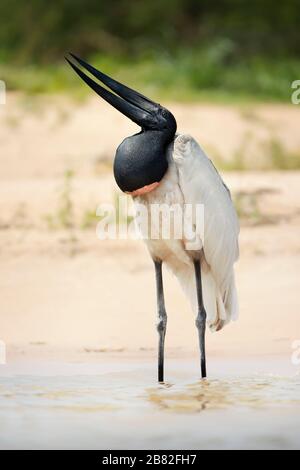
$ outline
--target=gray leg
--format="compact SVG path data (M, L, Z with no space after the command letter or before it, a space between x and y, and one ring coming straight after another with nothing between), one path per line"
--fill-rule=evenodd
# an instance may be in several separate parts
M206 313L203 302L202 288L201 273L201 264L199 260L194 261L194 265L196 281L197 294L198 306L198 313L196 319L196 326L198 330L200 353L201 374L202 378L206 378L206 368L205 345L205 340L206 318Z
M166 330L167 320L167 316L165 308L164 297L163 285L162 272L162 261L154 261L155 267L156 280L157 302L158 318L157 329L159 337L158 354L158 381L163 383L164 377L164 345Z

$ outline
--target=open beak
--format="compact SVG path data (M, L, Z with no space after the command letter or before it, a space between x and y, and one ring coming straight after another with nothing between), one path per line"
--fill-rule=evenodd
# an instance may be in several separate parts
M115 93L112 93L87 75L74 63L66 57L67 61L73 69L87 85L89 85L97 94L119 111L141 127L144 128L152 128L157 126L158 122L158 118L157 114L161 106L141 94L113 79L95 68L70 52L70 56L83 68L113 91Z

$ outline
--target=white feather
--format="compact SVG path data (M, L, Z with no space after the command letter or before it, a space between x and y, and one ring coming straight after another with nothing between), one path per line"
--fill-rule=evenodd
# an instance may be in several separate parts
M169 168L158 188L147 194L135 198L135 203L140 203L148 205L155 204L180 204L181 208L186 204L194 205L199 204L204 204L204 240L200 239L202 278L202 284L204 303L207 314L207 322L212 331L221 329L229 321L237 318L238 312L238 305L233 266L239 255L238 243L239 225L236 213L228 190L214 166L194 139L188 135L177 135L174 142L168 149ZM152 257L162 259L176 276L196 312L197 308L196 288L193 264L193 253L187 247L187 239L177 240L172 239L168 240L160 239L156 240L150 239L145 240ZM192 219L188 222L194 227L197 221Z

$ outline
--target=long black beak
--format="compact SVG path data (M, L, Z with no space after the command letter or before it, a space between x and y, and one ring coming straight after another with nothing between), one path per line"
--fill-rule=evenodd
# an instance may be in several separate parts
M73 69L87 85L88 85L101 97L115 108L134 122L143 128L155 127L158 123L157 114L161 106L134 90L122 84L103 73L70 52L70 56L92 75L99 80L114 92L114 94L96 82L87 75L74 63L66 57L67 61Z

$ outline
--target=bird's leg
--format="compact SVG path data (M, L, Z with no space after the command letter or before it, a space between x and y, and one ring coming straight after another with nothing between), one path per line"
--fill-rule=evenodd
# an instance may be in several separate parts
M200 355L201 374L202 378L206 378L206 367L205 344L205 340L206 318L206 312L204 307L202 290L201 269L201 265L200 260L194 260L194 266L196 282L197 295L198 307L198 311L196 319L196 326L198 330L199 341Z
M158 352L158 381L163 383L164 377L164 346L166 330L167 320L167 316L165 308L164 297L163 285L162 272L162 262L160 261L154 260L155 268L156 280L157 302L158 318L157 329L159 337Z

